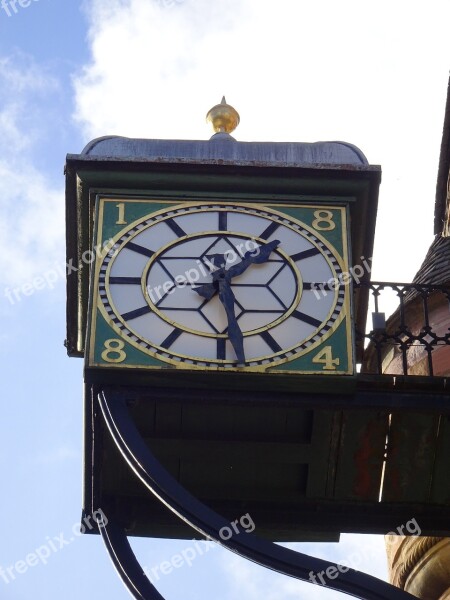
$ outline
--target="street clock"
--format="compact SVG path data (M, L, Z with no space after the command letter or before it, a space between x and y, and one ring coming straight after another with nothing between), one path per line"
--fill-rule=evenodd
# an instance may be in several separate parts
M383 533L410 519L411 497L419 507L422 532L446 535L447 472L443 461L449 431L433 407L445 405L445 383L356 373L362 359L369 286L377 293L386 284L369 281L380 173L355 146L342 142L292 143L237 142L230 136L240 117L224 100L207 114L216 132L209 141L127 139L114 136L92 140L81 154L66 157L67 252L67 351L85 360L83 522L102 514L105 518L90 533L101 533L113 562L132 595L137 598L160 597L138 564L126 536L185 538L206 536L261 564L310 582L313 573L327 573L329 587L363 598L404 598L383 583L307 556L300 556L252 536L274 541L337 541L341 532ZM401 476L423 437L434 443L421 471L423 485ZM255 534L234 529L247 518L254 522Z
M249 371L271 373L352 374L354 370L350 287L344 275L349 270L347 210L341 203L289 202L245 201L177 200L168 201L158 198L99 195L96 201L95 247L104 249L97 254L92 274L90 322L87 361L89 368Z
M351 273L369 280L380 174L356 147L343 142L292 143L238 142L230 135L240 120L235 110L223 101L208 113L216 133L206 141L130 139L114 136L92 140L80 154L66 157L67 254L67 351L85 361L84 483L83 515L93 515L100 505L111 521L122 524L130 535L191 538L191 529L161 508L158 501L141 489L123 456L136 442L149 448L177 481L231 520L243 510L251 514L262 534L277 541L336 540L342 528L328 504L344 498L378 502L378 478L383 464L388 415L364 411L351 416L351 426L334 404L353 398L357 383L356 370L363 355L354 328L364 331L368 299L367 287L353 287ZM129 414L132 424L124 447L113 438L106 405ZM374 449L369 468L358 460L361 445ZM356 486L363 467L364 487ZM375 423L365 435L365 422Z

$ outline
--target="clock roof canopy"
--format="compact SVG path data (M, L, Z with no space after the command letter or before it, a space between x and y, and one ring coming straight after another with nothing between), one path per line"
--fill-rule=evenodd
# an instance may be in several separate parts
M206 115L206 121L210 123L215 133L209 141L191 140L164 140L127 138L119 136L106 136L95 139L88 143L82 152L83 156L98 157L145 159L162 163L176 160L183 161L220 162L220 164L283 166L316 165L368 165L368 161L360 149L351 144L339 141L307 143L301 142L294 143L278 142L239 142L230 135L240 123L239 113L223 97L220 103L211 108Z
M78 157L93 160L103 160L107 158L119 160L148 161L159 164L178 162L243 166L292 167L347 166L354 169L362 168L367 169L368 161L362 152L354 145L339 141L307 143L303 142L242 142L234 140L229 134L218 133L209 140L175 140L130 138L118 136L107 136L98 138L89 142ZM68 155L69 161L78 155ZM371 170L379 171L378 167L372 167Z

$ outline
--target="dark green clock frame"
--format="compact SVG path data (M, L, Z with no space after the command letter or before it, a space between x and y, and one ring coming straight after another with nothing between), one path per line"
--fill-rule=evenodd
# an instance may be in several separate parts
M84 356L87 325L89 286L92 263L82 259L94 247L94 226L95 201L99 194L111 194L132 197L152 197L180 202L190 199L260 202L274 206L284 203L306 203L347 206L349 211L351 258L352 265L359 265L361 260L370 261L372 254L380 171L379 167L367 165L350 165L346 168L341 165L298 166L223 164L211 164L212 161L158 162L134 158L129 160L79 155L68 155L66 169L67 251L68 274L67 281L68 312L66 345L69 356ZM367 311L367 293L362 288L354 296L354 324L364 330ZM361 278L371 278L366 270Z
M253 366L233 369L244 371L291 374L353 375L355 371L353 356L353 335L350 284L339 284L337 277L349 272L347 213L345 206L337 205L295 204L230 203L178 202L144 198L125 198L121 196L98 197L96 216L95 259L97 265L93 271L91 300L91 321L88 330L87 369L114 367L120 370L127 369L131 382L136 373L130 374L130 369L148 370L181 368L194 370L192 363L182 364L181 359L165 361L157 354L144 351L136 338L122 333L123 325L115 318L117 325L105 310L104 302L110 311L108 299L101 301L99 287L101 264L109 260L110 253L115 254L112 245L123 239L123 232L128 231L139 234L142 230L137 224L163 211L178 211L182 219L186 211L207 210L213 215L216 211L207 206L222 206L222 215L226 215L226 207L252 215L254 210L270 211L277 220L271 224L278 226L286 221L286 217L294 219L292 223L300 223L301 230L315 240L315 249L324 265L331 259L338 270L333 278L331 289L325 290L318 281L307 284L312 288L308 292L318 305L334 297L333 308L339 299L338 309L332 308L322 324L326 334L317 335L318 330L312 330L309 343L293 358L279 347L279 358L273 357L271 362L253 361ZM225 369L221 364L213 363L211 367L205 366L196 369L204 370ZM128 282L135 289L141 286L134 280ZM339 287L339 293L334 287Z

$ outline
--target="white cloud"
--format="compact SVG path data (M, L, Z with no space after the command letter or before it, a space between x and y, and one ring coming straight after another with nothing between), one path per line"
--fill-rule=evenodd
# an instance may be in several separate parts
M0 151L3 158L12 161L21 154L32 150L32 146L42 139L43 131L43 113L45 109L45 101L49 94L56 94L59 89L58 81L42 67L36 64L33 59L20 53L0 57L0 98L1 102L0 121Z
M14 56L4 56L0 58L0 76L5 84L7 85L10 93L18 94L27 91L47 93L49 89L56 89L58 85L56 80L35 63L28 57L17 52Z
M64 222L64 192L62 187L56 188L37 167L33 155L37 144L45 134L45 122L42 118L46 97L58 90L57 82L26 57L19 56L11 58L0 58L0 99L2 107L0 111L0 208L2 217L0 223L0 280L6 285L22 285L35 275L43 273L58 257L63 258Z
M76 82L78 117L84 123L89 137L120 131L132 136L169 137L195 137L208 132L201 125L209 105L220 100L224 83L214 90L215 68L205 58L214 46L220 56L228 42L228 36L233 34L241 12L240 3L235 0L226 3L201 0L168 6L150 1L132 0L128 2L93 2L91 10L91 38L93 61ZM222 64L219 60L218 70L234 69L233 65ZM234 60L234 50L229 57Z
M11 283L20 283L43 271L56 261L57 256L63 257L64 221L64 191L52 189L48 182L34 167L27 163L6 161L0 161L0 202L2 213L7 218L0 224L0 269L5 282Z

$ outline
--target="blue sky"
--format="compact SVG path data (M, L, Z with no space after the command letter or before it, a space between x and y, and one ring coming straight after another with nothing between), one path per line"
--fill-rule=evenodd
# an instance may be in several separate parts
M303 0L228 0L92 0L89 4L72 0L33 0L28 7L0 11L0 297L3 418L0 422L2 490L1 506L0 565L7 569L43 545L55 544L47 563L34 566L7 583L0 577L0 597L9 600L37 597L74 599L105 597L116 600L127 597L98 536L77 537L71 530L80 519L82 459L82 360L67 358L63 344L65 333L64 244L64 165L66 153L78 153L91 138L112 133L133 137L206 139L211 135L203 119L208 109L224 95L241 113L241 124L235 135L239 140L309 141L341 139L359 145L371 163L383 166L374 266L374 279L409 281L417 270L432 239L433 204L449 65L448 4L441 0L380 2L372 6L353 0L307 2ZM213 596L222 600L238 597L299 598L326 599L344 596L313 586L278 577L217 549L158 581L159 589L170 598L198 599ZM301 545L304 551L336 560L357 552L362 568L380 577L386 577L383 539L376 536L344 536L341 545ZM133 543L143 564L151 568L187 546L186 542L142 540ZM51 281L39 289L26 287L37 276ZM71 542L58 549L61 534Z

